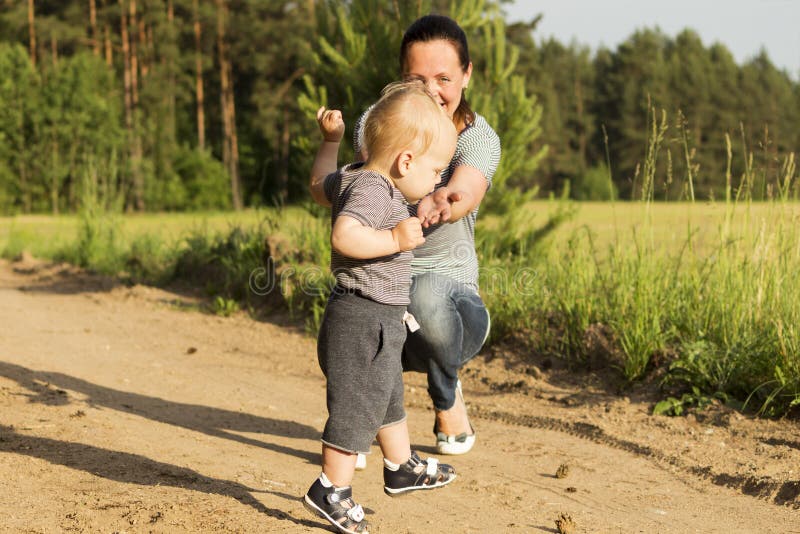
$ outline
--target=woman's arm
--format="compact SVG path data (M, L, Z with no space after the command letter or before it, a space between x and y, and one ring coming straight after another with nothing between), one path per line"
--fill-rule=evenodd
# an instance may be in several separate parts
M423 227L427 228L432 225L445 222L453 222L472 212L475 208L479 206L488 188L486 179L481 171L469 166L458 166L455 171L447 186L441 187L421 200L417 208L417 216L421 218Z
M451 163L453 170L447 185L436 190L430 198L423 199L417 212L420 216L425 215L423 224L426 228L430 225L448 221L453 222L473 212L480 204L490 186L492 178L498 166L501 154L500 137L481 119L475 125L462 131L455 157Z
M467 215L479 206L483 199L488 188L488 183L483 173L479 170L473 167L463 165L456 168L447 186L447 201L450 207L449 222L453 222Z
M317 120L323 136L323 141L313 162L310 180L310 190L313 200L323 206L330 207L331 203L326 196L324 190L324 182L326 177L338 169L338 151L345 128L340 110L327 110L322 106L317 113Z

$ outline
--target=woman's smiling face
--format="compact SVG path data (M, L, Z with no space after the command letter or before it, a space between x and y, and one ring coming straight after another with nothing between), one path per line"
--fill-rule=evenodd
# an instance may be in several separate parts
M468 84L472 70L471 62L465 71L461 66L456 48L447 40L434 40L412 43L407 52L403 75L405 79L418 79L423 82L439 104L443 107L448 116L452 119L461 101L462 91Z

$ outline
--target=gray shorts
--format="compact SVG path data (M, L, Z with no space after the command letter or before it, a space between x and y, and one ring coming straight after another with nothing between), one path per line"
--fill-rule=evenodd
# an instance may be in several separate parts
M407 307L382 304L355 294L335 290L328 300L318 338L318 357L320 366L327 379L327 406L329 415L322 437L323 443L342 451L367 453L379 429L403 421L406 417L403 405L403 389L401 355L406 336L406 327L402 319Z

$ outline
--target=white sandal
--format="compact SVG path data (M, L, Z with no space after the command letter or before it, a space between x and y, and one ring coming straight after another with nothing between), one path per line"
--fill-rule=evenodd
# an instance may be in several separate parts
M445 455L460 455L469 452L475 444L476 436L474 429L470 423L471 434L463 433L456 435L448 435L438 430L438 421L434 426L434 433L436 436L436 449L438 454ZM464 400L460 379L456 386L457 395L464 406L466 411L467 406Z
M357 457L355 466L355 470L360 471L365 470L367 466L366 455L365 455L361 453L357 453Z

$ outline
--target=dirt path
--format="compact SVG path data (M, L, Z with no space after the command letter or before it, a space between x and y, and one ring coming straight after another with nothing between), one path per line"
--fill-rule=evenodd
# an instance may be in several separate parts
M0 532L322 532L325 525L304 510L298 499L318 471L319 434L325 418L324 382L316 363L314 341L292 329L239 316L228 319L181 309L186 298L149 287L123 287L62 267L29 262L0 263L0 507ZM371 454L367 471L356 475L355 489L378 532L556 532L554 520L562 511L572 516L578 532L800 532L800 429L796 423L752 420L718 409L703 419L648 417L649 403L609 395L585 383L571 384L560 371L508 365L500 353L479 358L465 370L465 390L480 438L472 454L450 459L461 475L454 484L440 491L390 500L381 491L380 453ZM421 375L407 375L407 399L413 443L425 454L431 454L431 416ZM561 463L569 466L568 477L553 476Z

